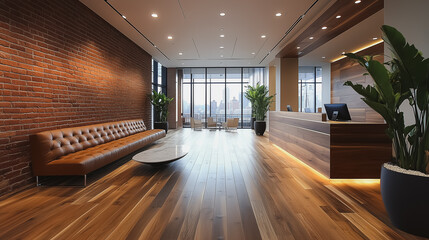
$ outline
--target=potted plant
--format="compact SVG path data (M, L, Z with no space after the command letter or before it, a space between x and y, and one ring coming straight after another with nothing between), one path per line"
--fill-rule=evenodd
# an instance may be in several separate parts
M155 111L154 122L154 128L157 129L164 129L167 134L168 128L167 116L168 114L168 107L169 103L174 99L172 98L168 98L164 93L160 92L159 93L155 90L154 89L152 93L150 96L150 101L153 106Z
M393 143L394 155L392 163L386 163L382 166L380 183L382 198L390 219L394 226L404 231L421 236L429 237L429 209L427 205L429 201L428 151L429 147L429 113L428 109L429 101L429 59L424 59L421 53L412 45L408 44L402 34L394 28L386 25L382 26L383 38L393 54L393 59L383 64L376 61L370 56L361 57L351 53L345 54L350 58L357 60L368 72L374 80L373 86L364 86L348 82L344 84L352 87L356 92L363 96L362 100L383 117L388 126L387 134ZM413 121L406 126L404 119L404 112L400 110L400 105L408 103L412 109Z
M255 88L254 105L255 112L255 116L256 120L254 124L254 128L256 135L258 135L262 136L264 133L266 129L266 121L265 123L266 114L269 110L270 104L273 100L274 95L269 96L269 91L267 87L258 83Z
M254 129L254 123L256 118L255 117L255 111L254 104L256 91L255 87L248 85L244 96L250 101L251 105L251 122L250 120L251 129Z

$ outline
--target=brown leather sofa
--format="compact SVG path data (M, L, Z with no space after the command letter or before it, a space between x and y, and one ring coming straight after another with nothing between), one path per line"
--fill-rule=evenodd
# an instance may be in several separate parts
M85 126L47 131L35 134L30 136L31 156L33 173L36 177L38 184L38 176L83 175L86 186L86 174L91 172L125 156L161 138L166 136L165 131L160 129L146 130L146 127L142 119L137 119Z

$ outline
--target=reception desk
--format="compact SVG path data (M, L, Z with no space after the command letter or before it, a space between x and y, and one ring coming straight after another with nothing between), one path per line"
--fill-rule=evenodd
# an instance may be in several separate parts
M385 131L388 125L381 123L353 122L335 122L326 120L326 114L318 113L282 112L277 112L271 111L269 117L269 140L330 179L380 178L381 164L391 161L392 151L392 144L390 139L386 136Z

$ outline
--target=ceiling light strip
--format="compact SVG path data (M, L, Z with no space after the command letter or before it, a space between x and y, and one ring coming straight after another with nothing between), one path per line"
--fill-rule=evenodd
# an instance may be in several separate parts
M304 17L309 11L319 0L316 0L302 15L298 17L298 18L290 27L286 32L284 35L277 43L265 56L260 62L259 64L261 64L270 54L286 37L296 26Z
M151 41L141 32L128 20L125 18L122 17L125 15L123 15L114 7L107 1L109 0L105 0L106 3L118 14L134 29L144 38L154 47L167 59L170 60L155 44Z
M365 46L354 51L351 52L354 54L364 50L379 44L385 41L382 39L378 41ZM332 61L331 63L338 61L347 57L348 56L342 56L333 60ZM345 53L344 51L343 55Z

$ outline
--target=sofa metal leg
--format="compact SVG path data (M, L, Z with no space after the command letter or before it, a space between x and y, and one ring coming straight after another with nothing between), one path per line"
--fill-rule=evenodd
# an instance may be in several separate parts
M84 187L86 187L87 183L87 176L85 173L84 178Z
M39 181L39 176L36 176L36 187L39 186L40 186Z

